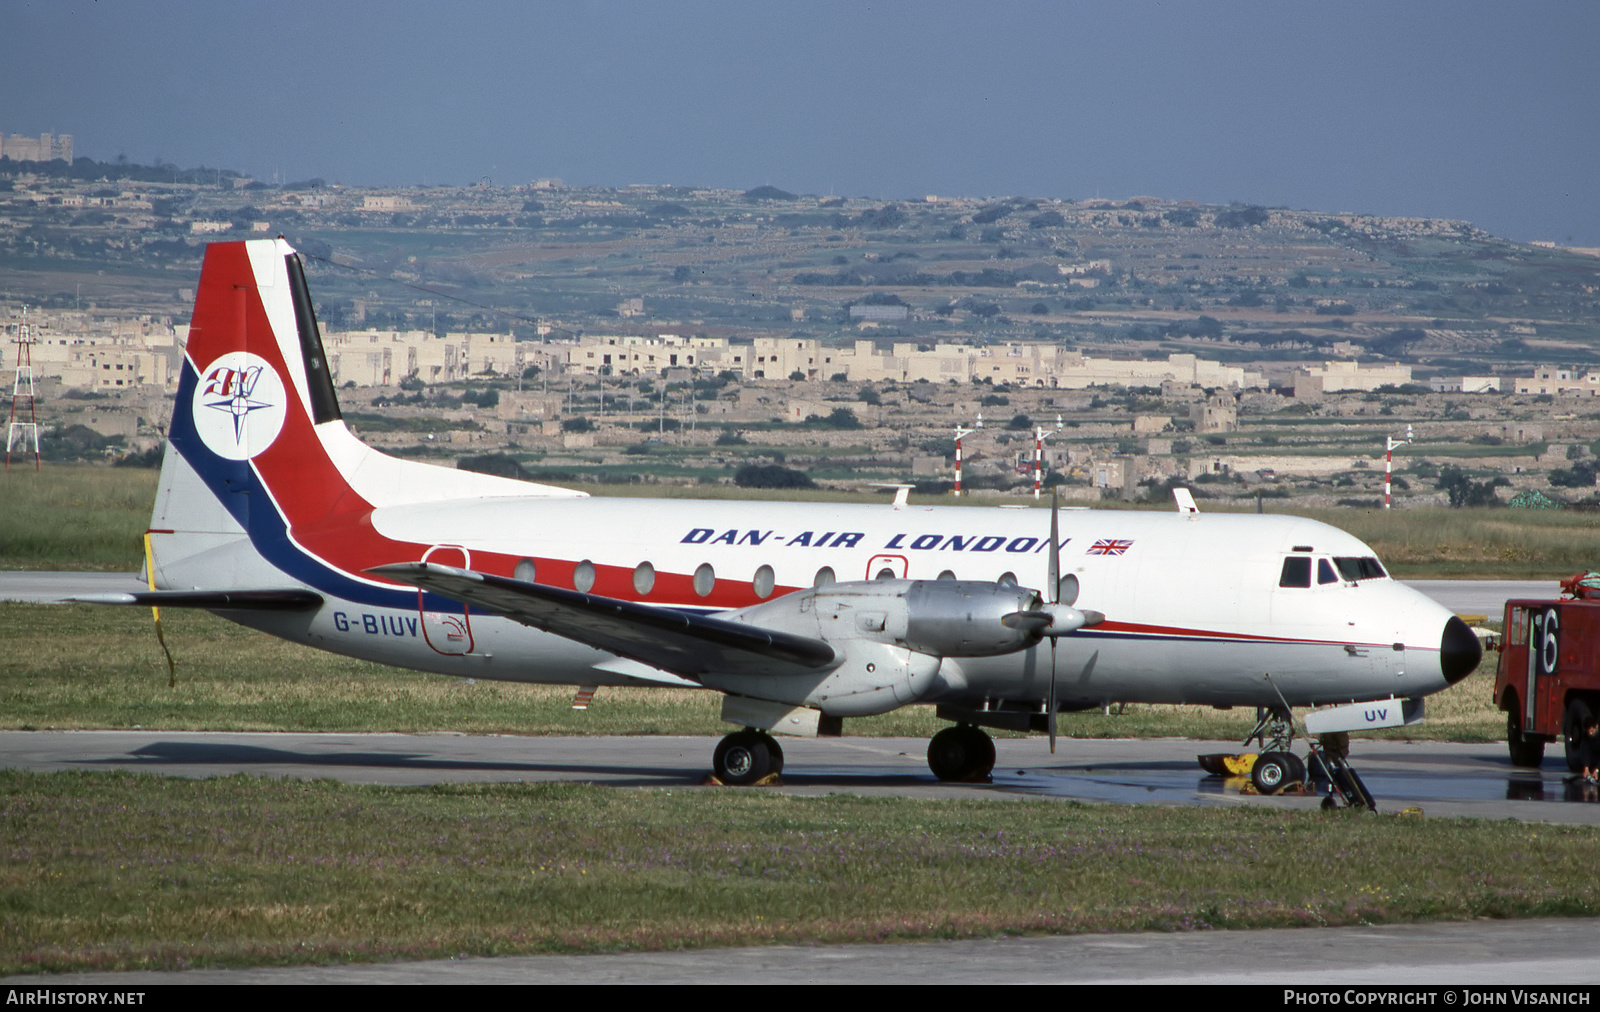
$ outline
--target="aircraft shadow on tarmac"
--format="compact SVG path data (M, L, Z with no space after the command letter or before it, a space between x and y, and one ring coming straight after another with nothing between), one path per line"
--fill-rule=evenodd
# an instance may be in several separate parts
M620 763L572 763L525 761L510 762L481 759L443 759L410 752L341 752L301 751L243 744L157 741L133 750L124 756L81 760L84 765L130 766L130 759L142 767L217 767L219 772L239 766L298 766L314 768L375 769L453 773L500 773L525 776L532 781L553 774L593 780L613 786L658 786L664 783L700 784L709 769ZM937 783L931 774L913 774L882 768L847 768L822 765L784 773L784 781L793 786L877 787L892 788Z
M129 765L130 758L147 767L185 766L190 767L297 766L316 768L379 769L455 773L490 773L523 774L533 781L544 775L563 774L579 779L592 778L612 786L658 786L664 782L696 784L702 781L709 769L618 763L573 763L432 758L420 753L396 752L340 752L300 751L232 743L154 742L129 752L125 757L83 760L84 765ZM786 782L801 786L858 786L900 787L934 782L932 775L909 775L898 771L817 767L785 775Z
M658 783L664 775L701 776L703 771L673 770L659 766L643 767L620 764L576 764L438 759L415 753L393 752L327 752L297 751L233 743L155 742L130 752L128 756L148 766L225 766L258 765L361 768L454 772L491 772L538 774L559 773L611 777L632 775L641 778L638 783ZM128 765L128 758L85 760L85 764Z

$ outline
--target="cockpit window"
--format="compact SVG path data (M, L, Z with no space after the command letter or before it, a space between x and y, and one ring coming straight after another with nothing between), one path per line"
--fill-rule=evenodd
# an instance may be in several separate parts
M1285 588L1309 588L1311 584L1311 558L1303 557L1289 557L1284 560L1279 586Z
M1333 560L1344 580L1355 582L1362 580L1386 578L1387 574L1376 559L1372 557L1337 557Z
M1324 585L1334 583L1338 581L1338 577L1334 571L1333 567L1327 559L1318 559L1317 578L1319 585Z

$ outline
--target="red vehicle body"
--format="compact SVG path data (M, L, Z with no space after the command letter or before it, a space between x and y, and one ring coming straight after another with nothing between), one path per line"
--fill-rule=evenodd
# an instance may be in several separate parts
M1507 600L1494 692L1495 703L1507 713L1508 748L1513 765L1538 766L1547 743L1562 739L1569 769L1578 770L1577 743L1590 714L1600 713L1600 599L1565 598L1556 600Z

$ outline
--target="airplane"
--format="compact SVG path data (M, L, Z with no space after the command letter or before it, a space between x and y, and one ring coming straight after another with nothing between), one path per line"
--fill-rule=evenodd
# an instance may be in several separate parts
M940 781L986 781L996 758L987 728L1048 732L1054 750L1057 713L1125 702L1258 707L1281 733L1293 707L1427 696L1464 678L1480 661L1481 644L1458 616L1388 576L1370 547L1334 526L1291 516L1200 513L1180 496L1180 512L1073 510L1017 508L853 504L612 498L391 457L363 444L344 423L299 254L282 238L210 244L205 255L146 548L149 592L79 597L82 601L206 609L237 623L326 651L442 675L579 686L682 686L722 692L722 719L738 727L715 746L712 775L730 786L764 782L784 768L777 735L838 736L844 720L926 703L951 724L930 740L929 768Z

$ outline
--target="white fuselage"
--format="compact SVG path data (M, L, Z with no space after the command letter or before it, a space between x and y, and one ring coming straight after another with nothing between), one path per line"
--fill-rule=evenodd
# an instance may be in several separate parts
M1106 614L1106 622L1058 641L1058 694L1071 706L1117 701L1270 706L1280 690L1292 705L1424 694L1446 686L1439 664L1441 630L1449 611L1387 577L1280 588L1285 557L1301 554L1312 561L1373 555L1363 543L1328 525L1286 516L1069 509L1061 514L1062 572L1078 580L1077 604ZM729 610L758 603L759 571L770 566L774 588L767 599L826 580L868 580L887 573L899 578L1002 581L1043 589L1047 581L1048 513L1031 509L672 500L492 497L381 508L371 514L371 527L393 543L426 546L422 554L445 564L513 573L519 561L533 562L535 580L678 609ZM334 651L408 667L483 678L571 684L694 684L496 616L472 613L452 641L435 610L378 605L353 595L334 598L312 616L251 616L250 622ZM1050 649L1047 644L1017 653L985 658L946 658L930 700L1042 699ZM655 585L641 594L633 577L651 571ZM695 588L693 575L709 565L713 582Z

